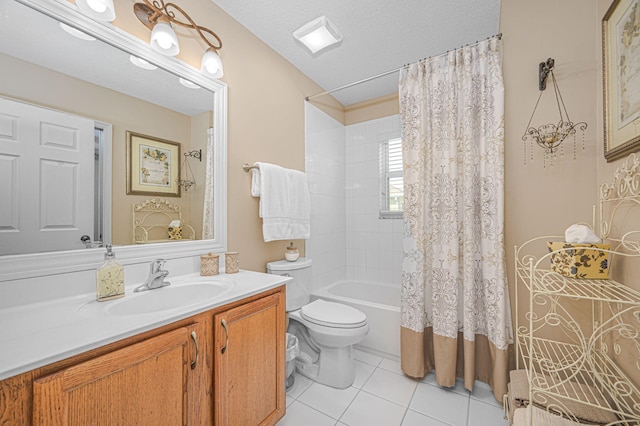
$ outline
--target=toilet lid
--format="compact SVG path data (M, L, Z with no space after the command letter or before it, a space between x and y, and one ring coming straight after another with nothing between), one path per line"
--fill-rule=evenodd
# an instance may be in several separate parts
M362 326L366 324L366 315L359 310L350 306L338 303L330 302L318 299L302 307L300 311L303 318L308 321L320 325L337 328L354 328Z

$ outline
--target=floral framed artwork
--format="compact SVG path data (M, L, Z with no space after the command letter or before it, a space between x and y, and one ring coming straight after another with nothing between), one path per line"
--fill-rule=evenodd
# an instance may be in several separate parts
M614 0L602 20L603 50L604 124L604 153L607 161L612 161L640 149L640 0Z
M127 195L156 195L180 197L180 188L177 182L179 175L179 163L181 147L179 143L166 140L133 132L127 131Z

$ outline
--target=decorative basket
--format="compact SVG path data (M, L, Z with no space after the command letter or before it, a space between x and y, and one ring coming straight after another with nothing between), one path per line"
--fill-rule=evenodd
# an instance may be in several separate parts
M568 277L584 279L608 279L609 265L609 253L602 250L610 250L610 244L573 244L562 242L548 242L547 245L551 254L551 271L555 272Z
M178 227L168 227L168 236L170 240L182 240L182 230L183 230L182 226Z

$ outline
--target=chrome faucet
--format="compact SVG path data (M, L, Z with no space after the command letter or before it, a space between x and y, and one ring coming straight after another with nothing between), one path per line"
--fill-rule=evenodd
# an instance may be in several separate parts
M150 267L149 275L145 283L134 289L134 292L138 292L155 289L170 285L170 282L164 281L164 278L170 273L166 270L163 270L162 268L167 260L161 259L157 259L151 262Z

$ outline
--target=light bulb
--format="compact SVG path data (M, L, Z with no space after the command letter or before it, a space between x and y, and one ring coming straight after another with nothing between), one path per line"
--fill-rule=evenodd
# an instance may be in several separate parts
M161 48L166 50L170 48L172 44L172 41L170 36L164 33L160 33L156 39L156 41Z
M107 7L107 6L103 1L97 0L85 0L87 1L87 5L96 12L98 13L102 13L106 11Z
M79 30L61 22L59 24L62 29L69 34L77 38L84 40L91 41L97 40L93 37Z
M76 0L76 4L80 11L93 19L104 21L113 21L115 18L115 8L112 0Z
M163 54L173 56L177 55L179 51L178 39L174 31L169 22L165 21L159 21L153 26L151 37L151 46L157 51Z
M135 56L134 55L130 55L130 61L135 65L141 68L148 70L154 70L158 67L154 65L145 60Z
M223 68L221 60L219 56L215 50L210 47L203 56L201 64L201 68L202 72L210 76L215 78L219 78L223 76Z

